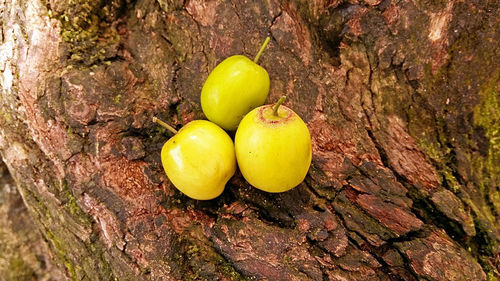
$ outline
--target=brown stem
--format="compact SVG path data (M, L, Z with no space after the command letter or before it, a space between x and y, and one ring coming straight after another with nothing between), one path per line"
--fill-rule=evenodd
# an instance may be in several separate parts
M154 122L162 126L174 134L177 134L178 131L174 128L163 121L154 116L153 118L153 122Z

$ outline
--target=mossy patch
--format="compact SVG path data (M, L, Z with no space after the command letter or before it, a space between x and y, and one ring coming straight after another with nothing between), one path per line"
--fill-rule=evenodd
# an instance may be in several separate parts
M62 190L60 194L63 200L64 207L71 215L71 217L76 219L82 224L88 226L86 227L91 227L92 223L90 216L86 213L78 206L76 197L73 194L71 190L69 185L64 181L61 188Z
M498 181L500 177L500 154L500 101L498 97L499 93L497 86L499 82L500 74L500 70L498 70L487 83L484 84L480 91L480 103L474 107L473 113L475 126L480 126L483 130L484 134L488 141L487 155L485 157L482 161L473 161L476 166L474 170L483 175L483 179L480 183L480 188L484 190L489 185L495 185Z
M498 279L493 272L492 273L491 271L487 273L487 277L488 279L486 280L491 281L498 281Z
M231 280L252 280L238 273L233 266L229 263L213 248L213 244L206 238L200 226L194 226L186 230L186 234L181 234L175 243L173 261L178 267L177 273L182 276L176 276L185 280L217 280L225 278Z
M163 10L166 12L173 12L171 11L182 9L183 5L183 1L162 0L161 0L157 0L158 3L162 9Z
M425 151L427 156L431 159L434 165L437 169L439 173L442 177L442 184L448 187L452 192L457 193L460 191L460 185L459 183L453 174L452 168L448 165L452 157L450 148L442 145L441 142L431 142L420 139L419 146Z
M53 232L47 229L45 232L46 237L50 241L53 246L55 250L55 254L56 254L60 261L62 261L68 272L72 280L78 280L75 269L72 263L68 257L66 253L67 248Z
M114 99L113 98L115 104L120 104L122 99L122 95L120 94L119 94L115 96Z
M37 276L36 275L34 271L30 268L20 256L17 256L12 259L8 261L7 276L3 276L6 277L8 281L9 280L35 280Z
M55 185L51 187L60 189L57 195L62 201L62 208L56 213L52 212L56 206L52 205L52 202L42 200L39 195L29 189L22 187L20 190L27 204L36 215L34 216L42 229L42 233L51 246L52 251L60 262L66 269L72 280L81 280L83 277L91 279L112 280L114 276L109 265L104 256L104 251L103 246L98 239L91 239L92 243L84 244L70 230L69 219L88 229L92 227L91 218L77 205L76 200L71 191L68 183L64 182L61 186ZM72 251L75 248L81 250L77 252Z
M481 127L484 134L487 140L487 153L484 155L477 153L472 154L472 169L480 189L485 195L492 213L487 212L484 208L480 210L489 221L493 224L499 219L494 217L500 215L500 201L499 203L500 194L498 188L498 183L500 179L500 148L500 106L498 96L498 86L500 75L500 70L490 76L492 78L480 88L480 101L474 108L473 115L474 125ZM498 251L499 246L496 240L492 239L491 235L487 235L492 231L483 225L480 230L484 240L482 250L490 255Z
M117 18L122 9L123 1L115 0L107 2L103 1L72 0L65 3L64 12L58 15L61 25L61 37L67 44L69 52L69 58L71 63L79 65L91 66L95 64L100 63L116 55L117 48L120 38L113 23Z

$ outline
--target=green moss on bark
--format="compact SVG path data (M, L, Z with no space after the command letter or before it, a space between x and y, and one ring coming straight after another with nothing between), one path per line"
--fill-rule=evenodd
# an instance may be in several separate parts
M68 249L67 245L64 245L59 238L55 236L53 232L49 230L46 230L45 233L46 236L53 246L55 250L55 254L56 254L60 261L62 261L69 274L71 279L74 280L78 280L75 269L72 262L70 260L66 253L66 249Z
M68 211L72 218L78 220L80 224L87 227L91 227L92 223L90 216L86 213L78 206L77 201L71 190L69 185L65 181L62 186L62 190L61 195L64 202L63 202L65 210Z
M115 23L121 11L124 4L122 0L104 1L72 0L64 3L64 7L59 7L63 12L56 14L61 23L61 37L67 43L70 61L74 64L89 66L103 62L115 56L120 39L120 35L117 32Z
M183 5L183 1L161 0L157 0L158 3L163 11L168 12L170 12L176 10L182 9Z
M42 195L36 193L22 186L20 189L27 204L30 208L34 218L42 230L42 233L52 249L52 251L63 266L72 280L80 280L84 279L97 280L114 280L114 274L104 256L104 251L102 243L97 239L89 239L93 242L85 242L81 241L77 234L73 232L75 223L87 230L92 229L92 223L90 217L76 204L76 198L72 195L69 184L65 183L60 188L60 195L63 201L62 209L58 209L57 204L45 198L41 199ZM87 260L92 264L85 264ZM73 251L73 249L79 249L79 251ZM52 212L59 210L56 214Z
M218 253L214 250L214 246L212 244L205 236L200 226L192 227L179 237L176 242L176 249L173 258L174 263L179 266L179 271L183 276L176 276L185 280L217 280L221 278L226 278L230 280L250 280L242 275Z
M480 102L474 109L473 113L475 126L479 126L484 129L484 133L488 141L488 150L486 155L484 161L474 161L475 165L477 165L474 170L484 174L483 179L480 184L481 189L485 189L488 186L494 185L498 182L500 174L500 145L500 130L499 126L500 122L500 101L498 97L499 93L498 87L499 83L500 71L498 71L493 75L491 80L484 84L480 92ZM496 207L497 212L500 211L500 206ZM492 190L494 192L498 193L498 190Z
M25 262L20 256L15 257L9 261L9 264L7 270L7 276L4 276L9 280L34 280L36 279L36 275L33 271Z
M449 147L445 147L441 142L431 142L420 139L419 145L426 153L426 154L432 161L437 170L442 177L442 184L448 187L452 192L457 193L460 191L460 186L457 180L453 174L453 170L448 164L451 159L451 150Z

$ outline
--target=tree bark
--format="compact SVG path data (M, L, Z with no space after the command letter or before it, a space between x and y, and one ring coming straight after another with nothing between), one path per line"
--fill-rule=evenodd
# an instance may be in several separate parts
M25 205L0 185L0 231L18 239L0 239L24 247L20 253L0 254L0 273L7 272L12 280L38 278L85 280L495 280L500 279L500 157L499 54L500 30L498 1L342 0L173 1L169 0L49 1L1 0L2 24L0 58L2 94L0 101L0 152ZM268 104L287 94L287 105L302 117L310 129L313 146L312 166L304 182L287 193L269 194L251 187L237 172L219 198L205 202L188 199L173 187L162 170L159 151L170 134L150 121L156 115L179 128L191 120L204 118L199 101L200 90L211 69L229 55L243 54L253 58L265 36L272 38L260 61L272 79ZM24 223L26 228L14 227L8 209L19 208L17 225ZM11 268L3 266L15 258L22 266ZM36 259L47 266L37 266Z
M0 275L3 280L63 280L64 272L54 264L52 255L30 216L24 203L4 165L0 161Z

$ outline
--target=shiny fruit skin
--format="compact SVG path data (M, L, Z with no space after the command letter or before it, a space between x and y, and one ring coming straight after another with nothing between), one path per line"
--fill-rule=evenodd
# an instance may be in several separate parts
M272 105L266 105L257 108L248 113L241 122L235 135L235 148L238 165L245 179L256 188L269 192L283 192L291 189L303 181L308 171L311 161L312 153L310 133L306 125L300 117L290 109L284 106L279 106L278 116L273 115Z
M232 131L236 130L240 121L248 112L254 108L264 104L268 94L270 82L268 74L266 70L246 57L241 55L237 55L227 58L218 65L214 69L209 75L202 89L201 96L201 103L202 109L207 118L221 127L227 130Z
M227 133L215 124L205 120L195 120L186 125L174 136L167 141L164 145L161 152L161 162L168 177L175 187L188 196L194 199L203 200L209 200L218 196L223 192L225 185L235 172L236 168L236 162L233 142Z

